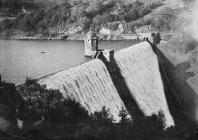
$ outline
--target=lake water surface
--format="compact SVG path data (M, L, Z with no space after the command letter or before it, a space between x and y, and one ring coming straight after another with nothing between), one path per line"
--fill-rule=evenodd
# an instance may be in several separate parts
M9 40L0 40L0 74L2 75L2 79L17 84L23 83L27 77L34 78L38 78L58 71L63 70L70 67L90 60L90 58L84 57L84 46L83 41L43 41ZM123 48L127 47L135 43L131 41L99 41L99 49L112 49L116 51Z

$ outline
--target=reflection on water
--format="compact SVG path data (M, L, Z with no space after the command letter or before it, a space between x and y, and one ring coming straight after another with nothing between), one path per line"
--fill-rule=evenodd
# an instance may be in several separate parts
M65 69L70 67L90 60L90 58L84 57L84 46L82 41L39 41L5 40L0 40L0 73L3 79L7 81L13 82L16 84L23 83L27 76L32 78L36 78L55 72ZM99 48L104 49L111 49L118 50L131 45L135 42L127 41L100 41L99 44Z

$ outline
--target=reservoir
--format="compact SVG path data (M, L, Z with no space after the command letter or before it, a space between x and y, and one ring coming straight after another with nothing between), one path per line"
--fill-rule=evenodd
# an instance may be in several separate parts
M92 59L84 56L84 45L83 41L57 41L51 40L53 41L23 40L0 40L0 74L2 75L2 79L8 82L11 82L16 84L20 84L24 82L27 77L32 78L37 78L53 73L63 70L68 68L85 62ZM111 49L116 51L129 46L137 43L133 41L99 41L99 49Z

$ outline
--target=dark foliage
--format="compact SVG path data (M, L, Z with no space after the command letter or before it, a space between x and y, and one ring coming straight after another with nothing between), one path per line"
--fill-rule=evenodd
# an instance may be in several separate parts
M8 21L4 22L0 24L0 29L4 31L5 30L13 29L14 30L20 30L26 32L32 32L35 34L45 34L47 31L49 34L49 29L52 28L65 27L77 24L83 28L83 31L87 31L91 27L97 30L102 26L106 25L110 22L117 21L131 22L139 19L150 13L154 9L162 5L162 3L158 2L154 2L150 4L144 4L137 1L130 4L126 3L122 0L118 1L110 0L101 0L99 1L95 0L87 2L83 0L78 0L80 1L70 2L64 1L66 2L60 5L54 6L50 8L41 8L28 14L21 14L14 20L7 24Z
M21 13L23 8L30 10L33 10L43 8L45 4L44 3L40 1L40 2L36 0L0 0L0 12L1 12L6 15L11 16L16 15L20 13Z
M24 98L26 102L22 104L21 105L19 109L19 118L25 122L30 122L34 123L39 120L43 119L43 121L55 122L59 122L78 121L84 118L88 118L88 112L83 108L82 108L80 104L75 101L70 99L70 98L65 99L62 94L57 90L46 89L46 85L41 85L35 80L27 78L25 84L18 87L18 91L23 98Z
M6 19L1 22L0 23L0 31L3 31L8 30L12 28L12 22L8 19Z
M96 112L90 115L88 113L80 104L73 100L69 98L65 99L59 91L55 90L49 90L44 86L39 85L36 80L31 79L27 77L26 83L22 85L17 88L18 92L22 95L26 102L22 104L19 109L19 118L24 121L29 121L36 122L44 116L44 120L40 123L32 123L28 125L25 125L23 129L19 131L0 132L0 138L3 140L63 140L67 139L78 140L85 140L89 139L96 140L107 140L111 139L118 140L129 140L133 139L146 140L193 140L197 139L197 125L193 122L185 120L181 121L176 128L171 128L167 130L163 130L164 126L163 121L164 117L160 111L158 115L154 115L150 117L142 117L135 120L137 122L129 122L127 118L128 112L122 108L120 111L121 122L117 124L113 123L113 119L110 114L109 110L104 107L100 112Z
M113 122L114 121L113 117L110 113L110 110L105 108L105 105L100 112L95 112L92 114L91 115L92 119L102 124L108 124Z

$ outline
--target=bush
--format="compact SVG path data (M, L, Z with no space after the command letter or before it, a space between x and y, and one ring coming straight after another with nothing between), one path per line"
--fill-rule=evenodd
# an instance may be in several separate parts
M42 118L47 122L76 122L80 120L81 119L88 119L89 117L88 113L80 104L75 101L70 99L69 96L66 100L60 92L60 91L57 90L47 89L45 85L40 85L36 80L27 78L27 79L24 85L19 86L17 90L18 90L19 94L24 98L25 102L25 103L21 104L19 110L19 118L25 122L26 121L31 120L32 124L28 124L31 125L37 121L41 120Z
M71 17L70 18L75 22L79 20L77 19L81 19L80 18L85 16L85 13L84 8L82 5L81 7L77 5L78 6L74 6L72 9L71 13Z
M92 24L94 28L99 27L101 26L104 21L103 22L104 18L102 15L96 15L93 19L93 23Z
M113 117L110 113L110 109L106 109L105 106L104 106L100 112L93 112L95 113L91 114L91 118L92 116L93 120L99 122L103 124L107 123L108 124L113 122L114 121Z
M10 30L12 28L12 24L11 20L7 19L6 19L1 22L0 23L0 31Z

